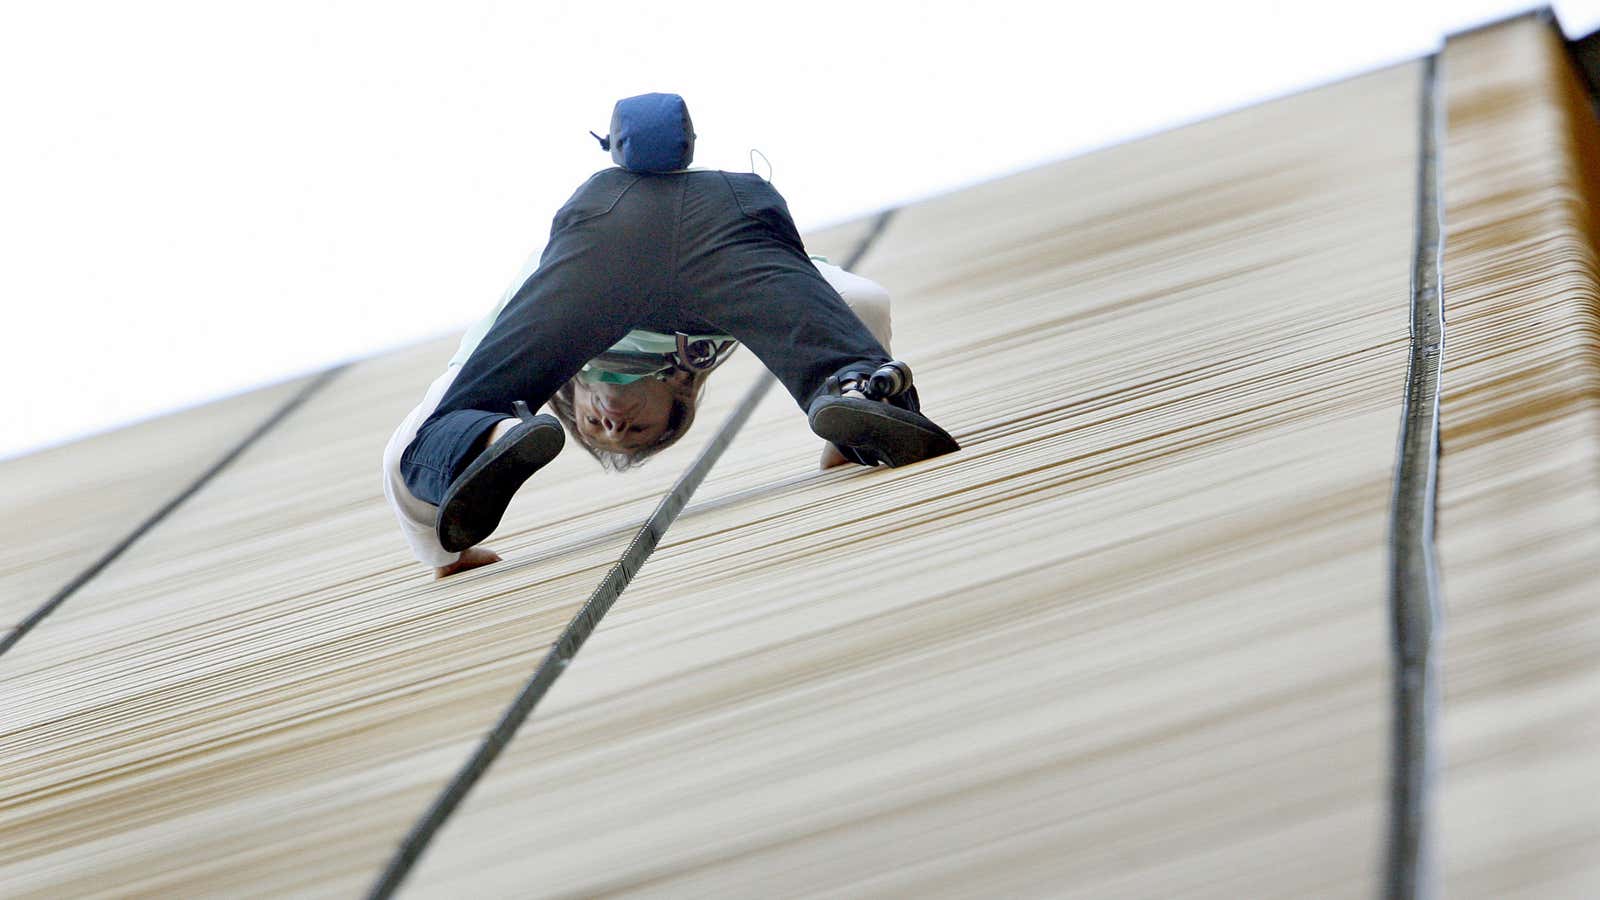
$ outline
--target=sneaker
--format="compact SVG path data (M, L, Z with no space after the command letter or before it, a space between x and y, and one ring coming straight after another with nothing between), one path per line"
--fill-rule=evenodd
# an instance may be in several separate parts
M919 413L865 397L823 394L813 401L808 411L810 426L814 433L838 446L845 456L869 465L900 466L958 450L960 445L942 428Z
M436 530L441 544L447 551L458 552L478 544L495 530L515 493L528 478L558 455L565 441L564 430L557 419L547 414L534 415L523 401L517 401L512 408L521 422L483 450L451 483L438 508Z

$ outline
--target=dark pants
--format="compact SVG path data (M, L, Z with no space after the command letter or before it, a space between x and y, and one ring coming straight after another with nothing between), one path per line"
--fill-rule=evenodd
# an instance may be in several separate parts
M805 410L830 377L874 368L890 356L810 262L782 196L758 175L711 171L642 176L616 167L594 174L557 213L539 266L509 302L401 458L401 473L415 497L437 505L451 482L471 461L480 441L520 398L536 410L588 362L636 327L666 333L727 333L754 352Z

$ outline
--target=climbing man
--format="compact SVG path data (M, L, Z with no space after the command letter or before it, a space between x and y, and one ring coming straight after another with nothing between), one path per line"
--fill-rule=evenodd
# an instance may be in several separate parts
M921 413L909 367L888 356L887 294L871 282L807 254L783 199L767 181L753 174L691 169L694 135L687 109L677 94L647 94L618 102L608 138L599 139L618 165L595 173L557 213L538 265L483 323L468 332L455 359L396 431L385 454L385 490L415 555L441 578L500 559L478 543L494 531L520 485L558 454L564 442L563 421L579 442L607 468L622 471L677 441L690 428L706 377L740 344L748 346L797 401L815 433L829 442L823 464L904 465L958 449L957 441ZM863 299L859 316L844 299L853 294ZM863 318L881 320L876 337ZM532 413L548 402L555 415Z

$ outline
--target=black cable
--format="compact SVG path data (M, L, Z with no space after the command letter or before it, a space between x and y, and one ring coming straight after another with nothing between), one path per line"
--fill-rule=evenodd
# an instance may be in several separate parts
M1423 61L1415 255L1412 270L1411 339L1391 513L1389 590L1394 658L1392 762L1384 895L1392 900L1412 900L1434 896L1432 853L1431 796L1435 773L1434 730L1439 694L1435 638L1442 615L1434 546L1439 450L1439 396L1444 346L1444 325L1441 286L1442 210L1439 186L1439 137L1442 126L1437 55Z
M32 613L0 641L0 655L6 653L26 634L114 561L140 538L159 524L173 511L202 488L260 438L322 388L338 373L346 369L346 364L323 371L187 487L161 507L91 565L75 577Z

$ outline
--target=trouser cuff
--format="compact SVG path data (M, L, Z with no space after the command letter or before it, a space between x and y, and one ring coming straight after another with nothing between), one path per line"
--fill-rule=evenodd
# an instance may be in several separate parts
M806 404L806 408L808 412L818 398L824 396L837 396L841 394L840 383L853 377L858 378L868 378L884 363L880 362L860 361L841 368L831 376L811 395ZM889 404L913 412L920 413L920 403L915 386L908 388L900 394L886 399Z
M401 475L414 497L436 506L440 504L450 484L475 456L478 443L500 421L508 417L504 414L478 410L465 409L450 412L426 422L403 453L401 461Z

